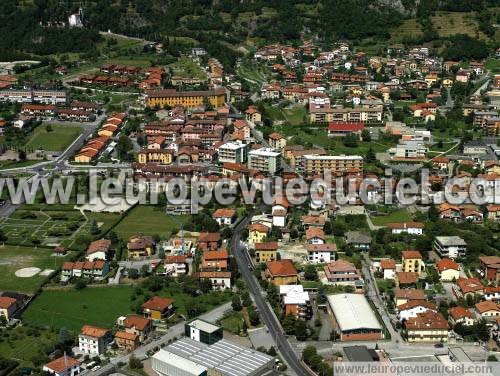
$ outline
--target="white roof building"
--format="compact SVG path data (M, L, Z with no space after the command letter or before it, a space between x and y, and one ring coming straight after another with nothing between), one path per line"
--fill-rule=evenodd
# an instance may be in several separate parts
M382 330L382 327L370 306L364 295L356 294L339 294L326 296L339 328L343 332L367 329Z
M280 295L283 299L283 303L286 305L290 304L299 305L304 305L308 303L310 299L308 292L305 292L302 285L280 285Z

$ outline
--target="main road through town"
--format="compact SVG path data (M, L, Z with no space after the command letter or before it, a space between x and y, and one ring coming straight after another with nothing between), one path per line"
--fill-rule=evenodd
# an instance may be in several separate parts
M261 318L266 325L277 346L279 351L287 364L298 376L311 376L312 374L301 362L288 341L276 316L268 303L265 299L259 284L252 272L251 267L251 262L246 247L242 244L240 234L249 224L252 216L252 212L234 227L233 235L231 239L231 250L236 260L241 274L249 290L253 297Z

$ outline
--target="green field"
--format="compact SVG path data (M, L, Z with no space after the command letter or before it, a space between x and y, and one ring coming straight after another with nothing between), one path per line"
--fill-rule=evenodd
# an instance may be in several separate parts
M121 239L127 240L133 235L139 234L148 235L158 235L166 237L170 236L173 231L176 232L180 229L182 223L188 223L190 219L189 215L174 216L165 214L164 210L158 207L142 205L138 205L130 211L122 221L115 227L113 229Z
M43 125L36 128L32 136L28 142L27 146L48 151L64 151L83 131L81 127L66 125L52 125L52 131L49 133Z
M87 288L79 291L71 290L45 291L39 295L23 314L23 321L29 324L57 328L65 328L74 332L79 331L84 324L96 325L108 328L112 327L116 321L117 317L131 313L131 296L133 288L129 286L120 286L117 287Z
M28 167L40 162L42 162L38 160L34 160L18 161L6 160L8 161L0 161L0 170L2 170L16 168Z
M50 331L34 329L22 326L19 326L5 333L2 341L0 341L0 353L4 358L15 360L19 363L19 367L34 367L32 359L48 359L46 353L54 350L54 346L57 340L57 334Z
M30 267L36 267L42 270L50 269L51 270L58 269L67 257L57 257L51 256L53 249L28 247L4 246L0 248L0 291L5 290L16 291L31 294L35 292L48 277L38 274L32 277L23 278L15 276L15 272L20 269Z
M202 70L200 66L191 59L187 57L180 57L177 62L169 65L171 72L172 76L177 76L185 78L194 78L204 80L207 78L206 73Z
M401 209L393 212L387 215L377 216L372 216L370 217L372 221L375 226L384 226L388 224L388 223L399 222L405 222L412 221L412 217L411 216L406 209Z
M77 211L52 211L42 212L34 210L23 210L15 211L9 218L0 218L0 228L6 237L9 244L23 245L28 246L33 244L33 239L39 240L41 244L51 246L55 244L59 244L68 237L74 234L84 224L85 218ZM30 206L23 206L23 208L30 208Z

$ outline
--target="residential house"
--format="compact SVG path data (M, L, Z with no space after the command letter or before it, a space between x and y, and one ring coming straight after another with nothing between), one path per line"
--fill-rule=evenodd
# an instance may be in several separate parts
M285 148L287 141L286 143L286 138L285 138L280 134L276 132L274 132L269 135L268 142L270 147L274 149L278 149L280 150Z
M198 273L198 278L202 280L206 280L210 281L213 290L222 290L231 288L231 271L202 271Z
M277 256L278 244L277 242L266 242L262 243L255 243L254 246L255 251L254 254L254 259L256 263L260 263L277 260Z
M271 208L271 212L273 220L273 226L280 227L285 227L288 208L290 207L290 203L288 201L285 196L277 196L275 199Z
M417 313L416 317L409 318L404 324L408 340L408 342L448 342L448 331L449 327L447 321L442 314L428 309L426 312L421 313Z
M16 299L12 297L4 296L0 296L0 317L3 316L6 320L7 322L11 319L18 308L18 303Z
M467 247L466 243L463 239L458 236L436 236L434 243L434 249L440 257L447 257L453 259L465 256Z
M266 262L266 269L264 273L267 280L277 286L286 285L293 285L298 283L298 273L293 263L290 259L285 259L281 260L270 261Z
M449 313L449 318L452 325L461 324L465 326L470 326L474 325L477 321L474 314L468 309L460 306L450 307L448 311Z
M328 125L328 137L345 137L352 134L356 135L357 138L361 139L362 132L365 127L364 123L346 122L330 122Z
M101 260L107 260L110 258L111 244L111 240L107 239L102 239L91 242L86 252L86 260L90 261Z
M484 295L484 287L480 280L475 277L470 278L459 278L456 282L460 291L461 295L465 298L470 295L470 296L474 297L477 295Z
M423 258L420 252L415 250L408 250L402 252L402 271L407 272L416 272L419 276L423 272L424 268Z
M203 232L199 234L198 243L198 248L204 251L206 250L210 251L211 250L216 250L220 247L221 243L221 237L220 233L216 232L212 233L207 232Z
M388 223L387 226L391 231L392 234L399 234L406 233L412 235L421 235L423 234L424 224L419 222L403 222L399 223Z
M301 217L301 222L303 226L306 230L310 228L311 227L316 227L322 229L323 229L324 225L325 225L326 221L324 216L316 215L305 215Z
M174 301L173 299L158 297L160 296L154 296L144 303L143 303L141 307L145 318L157 321L167 319L174 314Z
M105 352L108 345L112 342L113 338L110 330L104 328L88 325L84 325L78 337L79 346L79 350L83 353L92 356L97 356Z
M154 252L155 241L152 236L139 235L135 235L130 237L127 244L128 256L129 259L139 259L151 256Z
M43 367L43 371L47 372L52 375L57 376L75 376L80 374L80 361L65 354L64 355L47 363Z
M149 336L152 330L152 320L150 319L135 315L130 315L126 317L123 323L124 329L125 327L125 332L135 334L139 337L139 342L144 342Z
M312 308L310 300L309 293L305 292L302 285L279 285L279 292L281 301L284 307L284 315L293 315L296 319L300 319L309 320L312 316Z
M265 241L269 232L269 227L266 226L260 223L254 223L248 226L249 235L248 236L248 242L251 244L266 242Z
M315 227L311 227L306 230L306 240L308 244L324 244L325 242L325 235L323 230L319 228Z
M115 334L115 342L119 349L123 350L127 352L130 352L137 348L140 344L140 342L139 335L136 334L131 332L121 331L117 331Z
M255 106L249 106L245 112L245 116L247 121L252 122L256 124L260 124L262 122L261 113L257 110Z
M329 283L336 285L344 285L359 286L362 282L362 278L360 272L356 268L354 264L348 261L344 260L337 260L330 263L324 267L325 276Z
M415 272L396 272L395 280L396 284L397 287L405 289L411 288L415 288L419 278L419 274Z
M235 222L236 218L236 211L235 209L227 208L222 208L218 209L213 213L213 217L217 222L220 226L226 226L224 225L230 226Z
M406 303L411 300L426 300L426 297L424 291L419 289L404 289L396 288L395 290L394 288L394 293L395 305L398 306Z
M487 220L489 220L499 222L500 220L500 205L496 205L492 204L491 205L487 205L486 210L487 208Z
M485 300L491 300L489 301L499 302L500 300L500 286L486 286L484 290L484 296Z
M500 280L500 256L480 256L479 261L480 259L481 271L482 275L487 281L498 283Z
M165 275L173 277L178 277L178 276L187 274L186 256L182 255L170 255L165 258L164 263L164 271Z
M499 316L500 318L500 304L497 303L492 301L482 301L476 304L475 303L475 308L479 315L484 319L488 321L496 321Z
M460 270L459 264L452 260L448 258L444 258L436 262L436 269L440 277L440 281L445 281L447 282L455 280L456 282L460 276L459 270Z
M394 280L395 278L396 267L396 263L394 259L385 258L380 260L380 270L383 274L383 279L387 279Z
M345 238L346 244L360 250L366 250L370 249L372 240L370 235L357 231L349 231L345 234Z
M229 257L227 250L221 249L222 250L208 251L203 251L201 262L201 270L206 271L220 271L228 269Z
M336 260L336 256L337 248L335 243L324 243L322 244L307 244L306 248L308 255L308 261L314 263L329 263Z
M397 307L398 316L400 321L406 321L411 318L416 318L418 314L426 312L429 310L436 312L437 310L436 305L431 302L423 300L411 300L406 303L398 306Z

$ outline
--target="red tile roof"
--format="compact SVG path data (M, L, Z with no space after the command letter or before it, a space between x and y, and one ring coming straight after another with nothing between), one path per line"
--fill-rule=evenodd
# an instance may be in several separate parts
M365 128L364 123L337 122L330 122L328 126L328 130L330 131L351 132L355 132L360 131Z
M441 313L435 312L431 310L422 313L418 313L416 317L410 318L406 321L405 325L408 330L437 330L435 329L448 330L448 323Z
M140 306L144 309L146 309L158 311L163 311L167 309L168 309L168 307L174 303L173 299L158 297L160 296L154 296Z
M456 321L462 318L474 318L473 314L470 310L460 306L455 306L457 307L452 307L449 309L449 313L452 318Z
M198 242L218 242L220 241L221 237L220 233L215 233L203 232L199 234Z
M222 209L218 209L213 213L213 217L216 218L231 218L236 214L236 210L228 208L220 208Z
M229 258L229 256L227 250L218 250L216 251L204 251L203 254L203 259L206 260L224 260Z
M297 276L297 271L293 263L290 259L284 259L277 261L269 261L266 263L266 267L273 277L278 276Z
M9 309L9 308L17 303L17 300L11 297L0 297L0 309Z
M397 272L396 274L399 284L405 284L403 285L411 284L415 284L418 280L419 275L415 272Z
M97 337L97 338L105 336L109 331L109 330L104 328L88 325L84 325L81 330L80 334L86 336L93 337Z
M457 280L457 284L462 292L464 294L472 292L478 292L483 291L484 287L480 280L477 278L460 278Z
M57 373L62 373L72 367L79 365L80 363L78 360L68 356L63 356L61 357L56 359L44 365L47 367L47 368Z
M254 248L255 246L255 250L277 250L278 248L278 243L276 242L265 242L263 243L255 243Z
M312 227L306 230L306 239L311 239L317 237L321 239L325 239L324 231L322 229L314 227Z
M405 259L422 259L422 256L420 252L415 250L407 250L402 252L402 257Z
M458 263L448 258L443 258L436 263L436 267L438 271L440 273L446 270L452 269L457 271L460 269Z
M396 267L396 262L392 259L381 259L380 262L380 267L383 269L395 269Z
M500 312L500 305L494 302L490 301L484 301L477 303L475 306L479 313L483 314L484 313L490 311L495 311Z
M127 328L131 328L134 327L138 330L142 331L150 324L151 320L149 319L134 315L130 315L132 316L128 316L124 322L124 326Z

